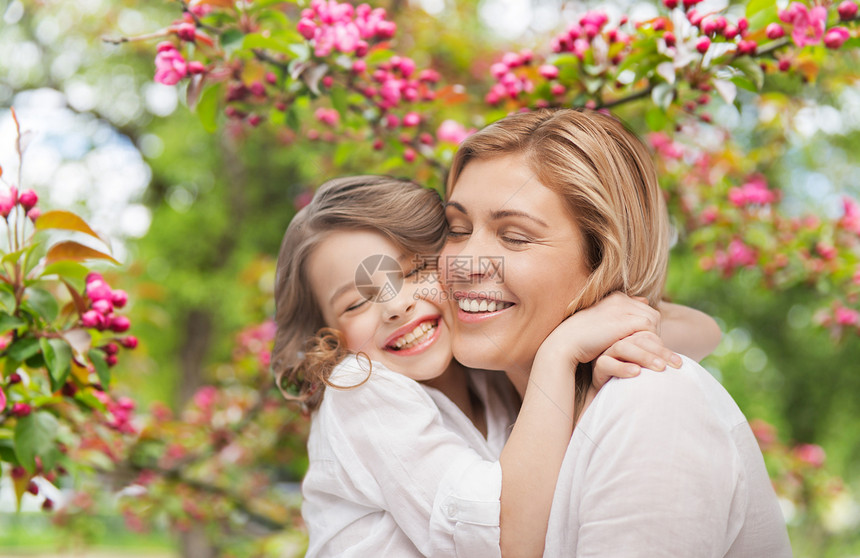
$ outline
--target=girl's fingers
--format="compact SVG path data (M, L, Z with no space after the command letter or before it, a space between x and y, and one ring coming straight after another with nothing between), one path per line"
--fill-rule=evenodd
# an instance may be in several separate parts
M679 368L682 363L680 356L665 346L661 338L654 333L644 331L635 333L621 341L628 341L636 345L640 348L651 353L664 361L674 368ZM619 348L625 346L619 344Z
M593 369L592 380L592 384L596 389L600 389L611 377L628 378L638 376L641 371L641 367L630 362L624 362L611 357L604 353L595 360Z

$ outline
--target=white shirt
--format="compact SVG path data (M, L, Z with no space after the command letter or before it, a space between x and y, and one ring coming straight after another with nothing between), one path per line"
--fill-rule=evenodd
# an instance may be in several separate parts
M780 558L792 556L785 524L763 462L761 452L743 414L723 387L708 372L686 357L682 368L659 373L644 369L638 378L609 381L599 392L578 423L566 453L553 500L544 557L679 558Z
M310 464L302 486L303 499L302 514L311 537L307 557L366 557L457 556L475 558L500 556L499 531L501 468L498 459L517 411L514 402L502 392L505 380L501 372L470 371L470 383L486 407L488 436L486 440L457 406L435 389L429 388L373 362L370 377L362 386L343 390L327 387L321 405L313 416L308 445ZM335 385L350 386L360 383L367 375L367 361L350 356L336 367L330 378Z

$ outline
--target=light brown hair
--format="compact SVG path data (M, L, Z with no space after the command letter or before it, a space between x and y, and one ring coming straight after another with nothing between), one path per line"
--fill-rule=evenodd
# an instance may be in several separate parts
M650 154L639 138L613 117L599 112L568 109L546 109L511 115L468 137L460 146L454 158L447 184L447 195L451 195L459 177L469 162L513 155L521 156L539 181L562 197L574 221L583 234L589 276L581 292L567 307L568 314L590 306L616 290L632 296L646 297L652 306L656 306L663 292L668 259L669 227L665 204ZM590 369L581 375L591 381Z
M425 255L438 254L445 237L446 223L441 199L435 191L409 181L383 176L355 176L330 180L319 187L309 205L298 212L288 226L282 242L278 259L275 291L277 328L272 356L272 368L278 386L287 399L300 401L309 410L315 409L322 400L324 388L335 365L349 353L339 331L326 327L319 304L313 294L308 275L308 261L315 248L334 230L368 230L380 233L406 253Z

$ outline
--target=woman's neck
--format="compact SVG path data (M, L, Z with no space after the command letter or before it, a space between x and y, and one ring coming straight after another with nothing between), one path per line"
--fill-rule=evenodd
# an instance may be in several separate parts
M470 389L466 367L453 359L452 362L443 374L434 379L425 381L425 384L438 390L451 400L470 420L485 438L487 434L486 418L483 404Z

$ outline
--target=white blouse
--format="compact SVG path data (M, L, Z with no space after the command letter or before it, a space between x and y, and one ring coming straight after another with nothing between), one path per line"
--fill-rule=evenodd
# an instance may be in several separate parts
M644 369L637 378L609 381L599 392L576 426L563 463L552 505L544 557L663 558L783 558L792 556L785 525L760 451L746 419L724 388L696 362L686 358L681 369L659 373Z
M485 405L489 437L485 439L458 407L438 391L393 372L374 362L368 382L355 388L341 390L327 387L322 403L313 416L308 445L310 464L302 486L303 499L302 514L311 537L307 557L366 557L455 556L475 558L500 556L499 531L501 468L498 459L518 409L502 372L470 371L470 384ZM350 356L336 367L330 378L334 385L355 386L366 378L367 361Z

